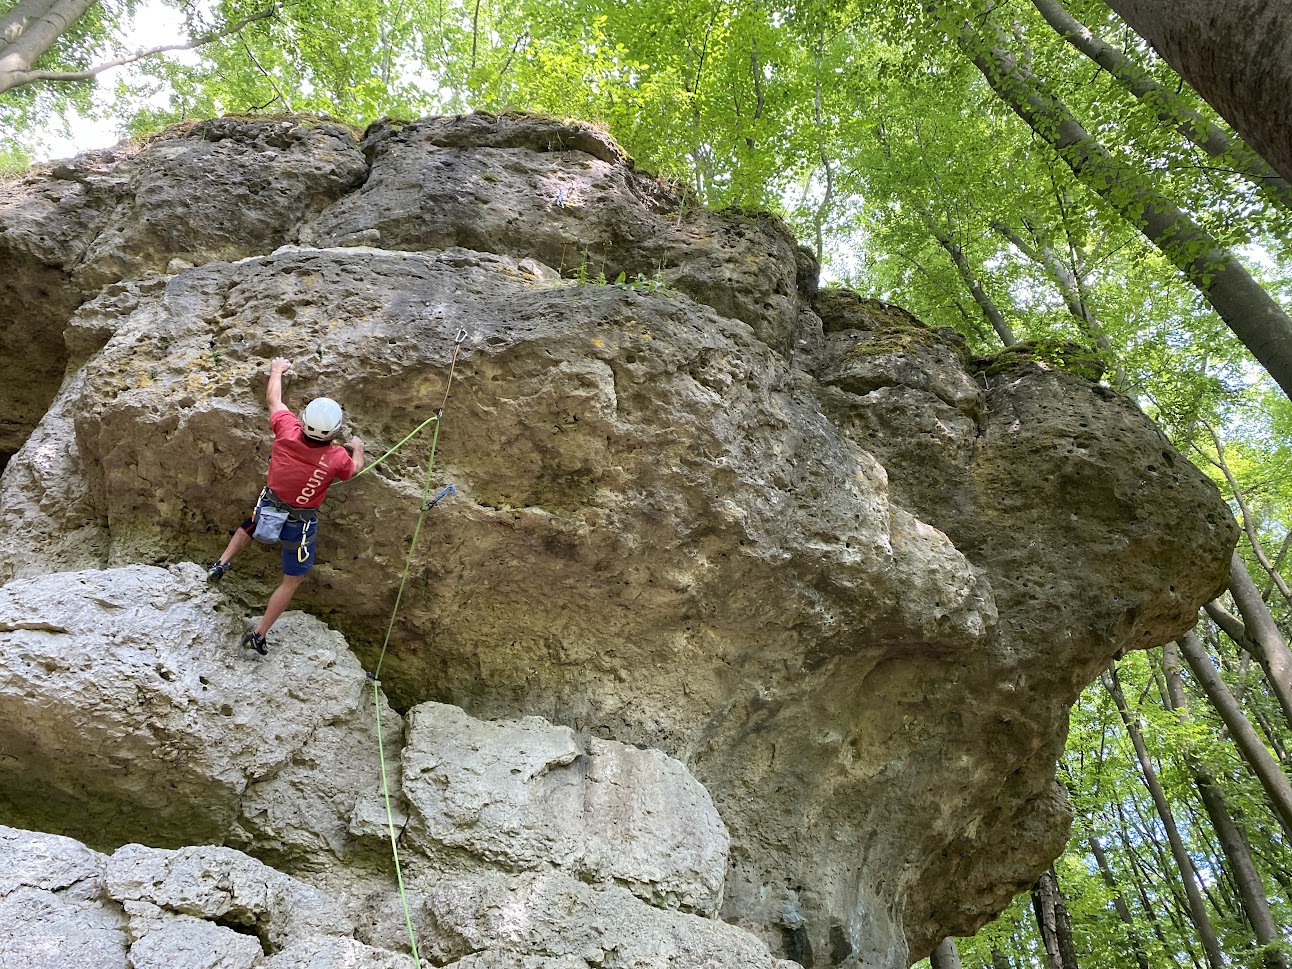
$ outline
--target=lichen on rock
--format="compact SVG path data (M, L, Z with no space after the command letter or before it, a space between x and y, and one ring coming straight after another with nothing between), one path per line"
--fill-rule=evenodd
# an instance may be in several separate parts
M42 312L0 321L0 335L24 331L51 359L8 353L6 465L0 485L0 696L0 822L73 837L114 858L134 841L157 851L238 851L332 899L338 933L257 934L258 954L228 914L167 910L154 889L103 909L53 906L139 961L174 957L208 937L261 965L378 965L408 944L389 853L391 821L401 831L412 921L440 964L589 966L617 958L656 966L771 965L780 957L877 969L909 965L946 935L971 933L1050 863L1065 842L1070 809L1054 777L1070 704L1118 649L1150 647L1178 635L1224 584L1237 529L1213 485L1177 454L1131 401L1036 352L975 363L955 334L929 329L901 309L816 284L815 265L776 219L706 211L636 167L603 131L527 116L475 116L377 124L361 137L314 119L221 119L0 186L0 255L15 308L36 306L35 287L54 288ZM217 589L190 563L212 560L258 493L268 455L264 368L272 356L289 356L288 405L326 393L378 455L444 406L432 479L457 491L428 514L402 576L431 458L431 434L416 435L370 474L334 487L324 508L318 563L258 665L232 655L242 626L278 581L277 555L248 550ZM660 285L613 286L620 273Z

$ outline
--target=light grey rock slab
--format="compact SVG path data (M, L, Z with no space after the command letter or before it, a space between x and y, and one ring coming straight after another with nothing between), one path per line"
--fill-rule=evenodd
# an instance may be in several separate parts
M9 582L0 590L0 730L8 756L0 767L0 803L30 824L78 832L98 844L135 840L175 844L228 841L287 864L308 862L312 868L340 859L352 849L351 815L360 795L381 783L373 703L384 702L340 636L310 617L290 613L275 630L269 658L254 664L238 644L245 622L220 591L207 585L203 569L191 564L165 569L144 566L53 575ZM398 739L401 719L387 708L382 713L393 738Z
M534 717L512 722L480 722L453 706L427 703L410 710L403 759L403 787L411 816L404 843L435 856L437 850L464 851L506 870L559 868L584 880L625 886L654 904L713 914L720 904L729 844L728 833L707 792L680 762L659 752L590 737L581 742L571 730Z
M0 941L0 966L27 969L127 969L126 915L103 895L103 873L106 857L69 838L0 826Z
M258 939L225 926L193 916L171 916L133 943L130 948L130 969L249 969L262 964L263 950Z
M457 880L447 878L428 892L427 905L434 923L445 928L426 938L427 953L438 963L467 967L496 967L632 965L648 969L717 969L743 967L788 969L795 964L776 959L755 936L718 920L645 907L626 889L594 888L558 872Z
M236 850L211 845L171 850L149 848L141 845L125 845L111 856L106 865L106 891L117 902L142 902L166 912L242 928L264 941L265 946L275 951L302 939L317 936L351 936L354 928L337 902L316 888L280 872ZM148 937L158 930L153 928L141 937ZM171 932L169 920L162 927Z
M127 948L124 918L119 910L104 905L77 901L51 891L22 887L0 895L0 966L28 969L127 969Z
M294 943L264 960L262 964L265 969L408 969L415 964L410 955L372 947L351 939L325 938L313 938Z

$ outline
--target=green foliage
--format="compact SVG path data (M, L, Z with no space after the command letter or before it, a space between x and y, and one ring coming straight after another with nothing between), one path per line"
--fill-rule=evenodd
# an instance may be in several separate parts
M17 145L8 144L0 146L0 177L15 175L26 170L31 166L33 159L29 153Z
M593 273L590 250L585 249L580 251L580 261L569 272L570 277L579 285L584 286L592 285L609 286L628 291L672 293L673 289L666 277L666 268L662 263L650 276L640 272L630 277L623 270L612 281L607 277L603 265Z
M514 0L295 0L187 58L154 58L110 84L15 88L0 104L1 171L21 166L67 112L103 110L136 136L182 121L225 113L308 112L362 126L380 117L445 112L526 110L602 123L645 169L686 184L703 204L775 211L820 251L826 277L907 309L930 327L953 326L983 358L1002 350L982 305L994 306L1024 344L996 361L1027 355L1109 380L1148 409L1172 440L1212 476L1272 559L1286 541L1292 516L1292 402L1276 391L1195 289L1117 210L1127 185L1087 186L1000 100L949 37L963 21L999 24L1011 38L1011 50L1113 155L1183 209L1215 239L1239 252L1283 305L1292 302L1292 278L1286 272L1290 222L1224 159L1208 158L1156 117L1161 98L1139 99L1058 37L1027 2L1001 8L982 2L719 0L574 0L560 5ZM1095 683L1076 703L1060 777L1069 790L1078 820L1067 852L1056 864L1084 965L1132 969L1137 944L1151 966L1202 964L1162 830L1119 717L1102 685ZM1203 882L1214 921L1234 966L1261 964L1193 782L1199 766L1210 772L1251 844L1279 925L1292 925L1292 849L1213 711L1194 692L1187 719L1164 705L1159 653L1126 656L1118 671ZM1275 750L1292 751L1292 734L1259 669L1214 627L1199 626L1226 678ZM41 66L80 69L129 48L131 3L114 1L96 7L48 53ZM1001 918L959 946L967 967L1044 963L1028 899L1022 895ZM1205 118L1216 116L1098 0L1063 0L1067 9ZM666 271L611 278L584 253L562 270L578 283L667 293ZM261 10L256 0L219 0L208 8L162 0L181 12L193 36ZM1285 633L1292 607L1274 593L1269 601ZM1246 538L1240 552L1256 571L1254 548ZM1095 862L1092 841L1106 854L1107 873ZM1119 896L1132 918L1128 926L1113 907Z
M1020 342L990 357L975 360L976 372L990 376L1007 371L1025 362L1038 362L1049 367L1073 373L1093 382L1101 380L1109 370L1108 362L1101 358L1096 348L1076 342L1041 338Z
M42 143L41 134L52 125L57 129L65 127L64 116L71 112L88 113L92 111L93 84L89 81L58 85L45 84L17 87L0 96L0 142L11 157L36 153ZM97 4L69 28L47 53L36 61L33 68L43 70L77 71L86 69L126 43L129 20L135 8L134 0ZM0 14L17 5L17 0L0 0Z

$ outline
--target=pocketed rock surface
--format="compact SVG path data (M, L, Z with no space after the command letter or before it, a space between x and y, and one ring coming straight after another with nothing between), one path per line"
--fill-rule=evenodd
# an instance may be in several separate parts
M8 396L0 489L0 729L13 756L0 766L0 822L77 838L108 855L135 841L163 851L222 844L330 894L353 927L343 939L303 938L256 957L342 963L353 945L395 952L408 943L394 905L372 704L378 695L417 914L443 965L627 965L651 932L678 965L745 965L787 956L805 965L904 967L947 935L968 935L1046 868L1065 843L1070 810L1054 776L1071 702L1116 651L1169 641L1224 584L1237 529L1219 495L1130 402L1104 387L1025 355L976 365L955 334L932 331L899 309L816 284L815 265L775 218L705 211L638 170L609 138L588 126L476 114L374 126L363 136L305 119L221 120L38 171L0 187L0 265L10 266L0 335ZM189 562L212 561L257 496L269 454L264 388L269 358L289 356L288 406L331 395L377 457L444 406L444 415L365 476L334 487L324 508L318 563L258 665L230 656L242 625L278 582L277 551L250 548L216 589ZM425 514L388 644L381 649L421 505L450 482L457 490ZM584 911L576 930L544 915L523 939L505 915L523 899L531 912ZM167 939L222 928L205 916L165 923Z

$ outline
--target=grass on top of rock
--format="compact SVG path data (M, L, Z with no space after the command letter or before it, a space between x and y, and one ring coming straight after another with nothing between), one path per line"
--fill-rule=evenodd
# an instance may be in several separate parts
M935 331L920 325L915 327L887 326L883 330L869 331L867 337L859 341L842 353L842 359L846 361L871 357L914 352L924 348L944 347L962 355L962 348L946 340Z
M642 292L675 292L665 277L667 266L661 261L649 276L641 271L630 277L626 271L620 271L612 281L607 275L603 266L594 273L592 269L591 250L585 249L580 252L581 258L580 262L568 271L562 270L563 274L580 286L598 285Z
M990 377L1030 364L1037 364L1054 369L1062 370L1096 383L1102 380L1112 369L1094 347L1070 340L1046 339L1033 339L1020 342L989 356L971 358L971 369L975 374Z

